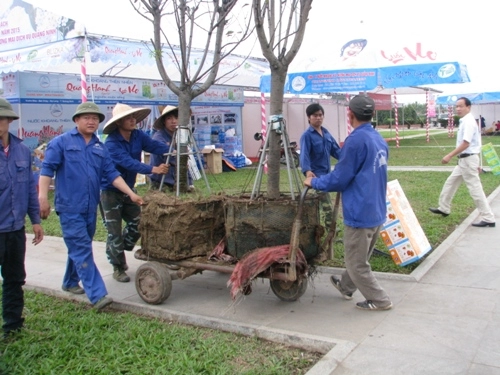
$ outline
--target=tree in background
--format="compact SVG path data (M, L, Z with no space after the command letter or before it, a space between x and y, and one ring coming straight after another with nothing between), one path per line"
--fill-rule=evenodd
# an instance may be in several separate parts
M256 31L263 55L269 61L271 73L271 88L270 111L271 116L283 114L283 108L284 88L289 66L297 54L304 37L306 25L313 0L253 0L252 4ZM271 200L280 197L280 147L281 135L269 129L267 133L269 140L268 177L267 195Z
M230 78L231 72L218 78L219 65L223 59L232 53L240 43L249 37L252 31L250 27L251 16L244 13L245 6L238 8L238 13L234 12L238 0L129 0L136 11L153 24L153 37L151 41L153 48L152 53L156 61L157 67L163 81L173 93L177 95L179 107L178 121L181 126L189 126L191 119L191 104L192 100L206 91L213 85L224 78ZM180 76L179 82L174 82L166 71L163 60L164 55L171 57ZM187 188L187 156L183 156L179 165L180 189L184 193ZM201 58L194 60L191 53L195 50L195 45L202 46L201 53ZM186 145L180 145L181 153Z

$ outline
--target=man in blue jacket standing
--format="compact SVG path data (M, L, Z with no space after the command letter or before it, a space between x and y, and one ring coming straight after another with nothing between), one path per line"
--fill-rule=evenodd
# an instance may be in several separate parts
M174 134L178 126L178 108L174 106L168 105L163 109L162 114L159 118L155 120L153 127L156 131L152 137L153 139L166 144L169 149L173 141ZM169 164L171 167L168 172L164 177L153 172L153 173L149 175L151 182L151 190L159 190L163 178L164 182L162 189L166 188L173 190L176 183L177 165L177 159L174 155L169 158ZM166 163L167 157L162 154L151 154L151 165L156 166ZM194 192L193 180L188 171L187 176L188 185L187 192Z
M391 300L385 291L381 288L372 271L369 261L382 226L386 219L386 198L388 147L385 141L371 125L371 121L375 108L375 103L370 97L359 95L352 98L349 103L348 117L354 130L346 139L338 162L333 171L320 177L307 177L304 184L317 190L342 192L342 205L344 220L344 241L346 269L340 279L332 275L331 281L334 286L349 301L357 288L367 300L356 304L357 308L365 310L386 310L392 307Z
M319 177L329 173L331 170L331 157L339 159L341 150L337 142L328 130L322 126L324 118L324 109L319 103L312 103L306 109L306 114L310 126L302 135L300 141L300 164L302 172L306 177ZM324 193L321 199L322 209L325 215L325 227L330 228L333 217L333 211L331 199L329 193Z
M163 154L169 152L169 148L165 143L154 140L145 133L137 128L137 124L146 118L152 110L145 108L134 108L118 102L113 110L113 116L104 126L103 133L108 135L105 142L113 162L130 189L135 190L137 173L162 175L167 173L169 169L165 163L157 166L153 166L141 162L142 150L154 154ZM119 282L129 282L130 278L125 272L128 268L124 250L131 251L140 237L139 224L141 208L132 201L129 196L121 192L105 179L101 183L101 202L105 217L106 226L108 233L106 247L106 252L108 259L114 270L113 278ZM126 224L122 231L122 219Z
M40 212L36 188L31 166L31 152L20 139L9 132L10 123L19 118L13 110L11 104L6 100L0 97L0 237L0 259L1 273L3 280L2 310L4 338L13 333L22 329L24 321L22 315L24 304L23 286L26 278L25 265L26 242L25 227L25 216L29 216L34 232L33 244L36 245L43 240L43 230L40 224Z
M113 302L107 295L107 290L101 275L94 261L92 247L92 241L96 227L97 208L100 198L100 184L104 177L117 188L130 197L131 201L139 205L143 204L143 199L131 190L115 168L106 148L95 134L99 124L105 117L94 103L86 102L79 105L73 116L76 127L69 131L52 139L47 146L40 176L39 189L40 209L42 220L50 215L50 205L48 199L48 191L51 180L56 174L55 185L55 210L59 217L64 240L68 250L68 257L62 289L75 294L85 293L98 312ZM83 283L83 289L79 285L79 281Z

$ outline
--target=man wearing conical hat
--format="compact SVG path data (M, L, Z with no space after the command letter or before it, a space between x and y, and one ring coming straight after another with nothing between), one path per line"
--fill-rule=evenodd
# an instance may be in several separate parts
M3 279L2 312L4 338L22 329L24 320L22 316L24 304L23 287L26 278L25 265L26 242L25 231L25 216L29 216L33 229L34 235L33 244L37 245L43 238L43 230L40 224L40 213L35 182L31 166L31 151L24 145L20 139L9 132L10 123L20 117L12 110L11 104L6 100L0 97L0 237L0 259L1 275Z
M169 168L166 164L162 163L157 166L153 166L141 162L141 155L143 150L152 154L161 154L168 153L168 145L152 139L145 133L137 128L137 124L143 120L150 114L151 110L147 108L133 108L125 104L117 103L113 110L113 116L104 126L103 133L108 135L105 142L116 168L131 189L134 189L137 173L162 175L168 172ZM138 226L142 209L136 205L129 198L104 179L101 186L101 201L105 216L106 225L108 232L106 247L106 253L109 261L113 268L113 278L119 282L129 282L130 278L125 272L128 268L124 250L131 251L140 237ZM122 230L122 219L126 224Z
M85 294L98 312L113 302L107 295L107 290L101 275L93 259L92 242L96 227L97 208L100 200L100 191L101 181L105 179L124 194L128 195L134 204L143 205L143 200L127 184L116 169L105 146L94 134L105 117L95 103L85 102L78 106L72 118L76 125L73 129L52 139L47 147L40 175L39 188L39 197L41 217L46 219L51 212L48 197L48 191L51 180L55 175L55 210L59 217L64 240L68 249L68 256L62 289L73 294ZM84 288L79 285L80 280Z
M152 138L166 144L169 149L173 139L173 135L178 126L178 107L167 105L163 110L161 116L155 120L153 127L156 131ZM165 186L172 190L174 188L176 179L176 158L172 156L169 160L170 168L164 179L164 186ZM151 189L156 190L160 187L163 176L153 173L149 175L151 182ZM151 154L151 165L159 165L166 162L166 157L162 154ZM189 185L188 192L194 191L193 181L189 172L187 176Z

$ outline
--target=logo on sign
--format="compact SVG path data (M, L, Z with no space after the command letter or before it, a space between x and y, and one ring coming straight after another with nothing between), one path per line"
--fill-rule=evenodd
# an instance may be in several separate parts
M40 85L42 88L46 88L50 86L50 78L46 75L42 75L39 80Z
M63 111L62 105L58 104L52 104L50 107L50 113L51 113L53 117L59 117L62 115Z
M438 76L441 78L447 78L453 75L456 71L456 69L454 65L452 64L446 64L439 68L438 72Z
M305 79L301 76L296 76L298 77L294 77L291 84L294 91L301 91L305 88L306 84L306 83Z

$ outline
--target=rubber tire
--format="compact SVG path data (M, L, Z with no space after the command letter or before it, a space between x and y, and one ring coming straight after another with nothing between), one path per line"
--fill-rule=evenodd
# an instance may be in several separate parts
M172 286L172 279L168 270L160 262L147 262L139 267L136 272L135 281L136 291L143 301L149 304L156 305L160 304L168 298L171 292Z
M276 296L281 300L287 302L293 302L299 299L305 292L307 290L308 282L307 278L303 278L293 282L289 282L280 280L276 280L270 279L270 285L271 289Z
M291 153L292 155L293 162L294 164L296 169L299 168L300 164L300 157L297 153L293 152Z

